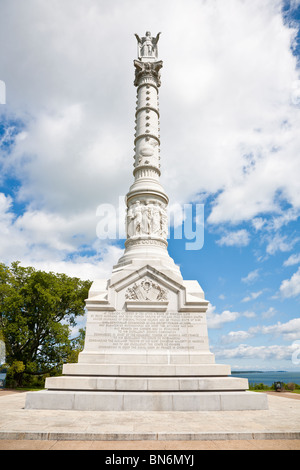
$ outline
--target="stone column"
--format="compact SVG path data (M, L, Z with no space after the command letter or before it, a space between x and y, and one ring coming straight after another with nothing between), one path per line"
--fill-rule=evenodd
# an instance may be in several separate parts
M137 94L135 118L134 151L134 180L126 197L127 212L126 217L126 231L127 237L124 254L114 268L113 273L128 268L128 263L136 263L140 260L144 265L154 260L161 262L177 276L182 279L179 269L169 255L167 249L168 224L167 207L169 199L160 182L160 120L159 103L160 71L164 63L157 60L157 46L155 43L155 54L143 56L141 51L138 60L134 60L135 74L134 84L137 88ZM150 52L142 44L139 50Z

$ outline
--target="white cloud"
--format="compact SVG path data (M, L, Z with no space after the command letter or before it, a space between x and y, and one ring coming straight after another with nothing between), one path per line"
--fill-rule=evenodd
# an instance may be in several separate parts
M12 211L12 199L0 192L0 260L8 265L13 261L20 260L22 265L33 265L38 269L49 271L61 272L84 279L91 279L110 276L112 265L116 263L124 250L112 245L108 240L100 240L96 238L96 219L95 214L89 213L66 217L56 214L39 211L27 211L17 218ZM93 251L88 256L85 251Z
M229 322L233 322L234 321L240 316L238 312L232 312L228 310L224 311L220 314L215 313L215 311L216 307L209 304L209 306L207 312L207 322L208 328L217 329L219 329L223 327L223 325Z
M298 264L300 263L300 253L296 254L292 254L288 259L284 261L283 265L285 266L289 266L293 265Z
M247 283L251 283L256 280L259 276L259 269L257 269L250 272L249 272L247 276L241 279L242 282Z
M98 120L94 122L90 112L81 105L77 104L71 105L54 111L50 114L43 112L39 113L35 120L28 123L26 132L21 133L21 139L17 138L13 151L9 157L11 165L14 165L14 171L23 182L18 194L18 201L30 201L31 208L38 209L42 208L62 214L78 213L80 211L95 210L98 204L105 202L117 203L119 195L127 193L127 188L124 182L127 172L129 180L129 163L125 157L127 152L121 145L120 136L115 136L112 124L108 125L102 124Z
M223 2L150 0L133 8L132 0L116 0L112 6L105 1L87 0L84 4L77 0L42 2L27 0L26 5L22 1L6 2L1 6L0 37L3 49L0 60L8 90L8 103L27 123L27 138L17 144L12 160L17 163L18 176L22 181L21 196L52 210L65 211L114 200L116 187L122 195L132 181L129 169L133 139L135 90L132 84L133 74L132 60L136 53L134 33L138 25L140 35L151 24L153 32L162 31L159 47L160 57L166 62L162 74L161 105L162 157L163 182L173 202L189 200L201 191L205 193L221 192L209 218L210 222L249 220L262 211L276 210L275 194L279 187L291 204L300 206L297 194L299 110L290 103L291 86L297 78L296 62L289 47L295 33L282 22L280 1L266 0L262 7L261 0ZM188 163L182 154L188 155Z
M291 0L290 3L292 9L297 9L300 5L300 0Z
M286 210L286 209L282 211L278 210L278 215L267 218L257 217L252 220L252 224L257 231L263 228L267 231L278 231L282 227L289 224L289 223L298 219L300 212L299 208L291 208Z
M262 312L261 316L266 319L269 318L273 317L276 313L276 309L273 307L269 307L269 309L263 312Z
M261 217L257 217L252 220L252 224L256 231L260 230L265 226L266 220Z
M250 293L250 295L243 298L242 301L243 302L249 302L249 301L257 299L261 294L262 296L263 290L261 290L259 291Z
M225 235L219 240L217 242L218 245L223 246L223 245L228 246L240 246L240 247L248 245L250 241L250 237L248 232L244 229L243 229L233 232L229 232Z
M277 336L281 335L285 341L294 341L300 338L300 318L295 318L285 323L278 322L277 324L269 326L264 326L260 327L261 334L271 334Z
M83 280L108 279L111 275L111 271L112 267L122 255L123 251L113 246L108 246L107 248L102 250L100 254L93 256L75 256L70 260L63 260L59 259L51 261L49 256L46 260L41 259L33 261L35 268L46 271L50 271L58 273L64 273L72 277L78 277ZM23 266L32 265L32 260L31 258L26 261L26 257L22 263Z
M295 318L285 323L277 322L276 324L267 326L263 325L259 325L252 327L250 327L247 331L243 330L239 331L232 331L225 335L221 337L221 342L224 344L237 342L244 341L247 339L253 338L256 335L260 334L267 335L271 335L275 337L281 336L284 341L297 341L300 337L300 318ZM270 318L269 316L264 318Z
M245 311L244 313L243 311L243 316L247 318L254 318L256 317L256 313L252 311Z
M272 255L276 253L278 251L284 252L291 251L296 243L298 242L299 238L296 238L292 240L288 240L287 234L283 236L278 233L276 233L269 237L268 244L266 249L267 253Z
M299 295L300 293L300 266L297 271L294 273L290 279L283 280L280 286L280 294L285 298L295 297Z
M261 361L266 360L271 361L276 359L279 360L292 360L292 353L299 351L300 325L300 318L295 318L284 323L278 322L273 325L259 325L249 328L248 330L232 331L220 338L220 344L242 343L233 348L223 349L219 348L213 350L216 356L229 359L236 358L246 359L255 358L259 358ZM286 345L267 345L257 346L245 344L244 341L257 337L258 334L266 335L270 335L274 337L281 337L284 341L293 342L292 344Z
M268 229L271 230L277 230L293 221L297 220L300 214L300 212L299 208L291 208L283 211L280 215L276 217L272 217L268 222Z
M228 334L221 337L221 343L226 344L240 342L244 341L247 339L251 338L253 335L246 331L232 331L228 333Z
M236 358L241 358L245 359L254 358L259 358L260 360L264 360L268 359L269 361L275 359L279 360L290 359L293 353L299 346L295 345L275 345L265 346L267 345L259 346L252 346L245 344L239 344L236 348L228 349L224 349L214 352L220 357L229 359Z

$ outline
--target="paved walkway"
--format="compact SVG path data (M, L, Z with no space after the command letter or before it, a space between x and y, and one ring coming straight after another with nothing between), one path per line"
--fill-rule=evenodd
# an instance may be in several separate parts
M0 450L98 450L113 451L118 450L151 451L168 450L177 451L218 450L300 450L300 440L241 440L195 441L96 441L61 441L23 440L0 440Z
M300 449L300 400L291 394L272 394L268 395L269 410L251 411L169 412L101 412L52 410L24 410L26 393L9 393L3 390L0 394L0 449L119 449L171 449Z

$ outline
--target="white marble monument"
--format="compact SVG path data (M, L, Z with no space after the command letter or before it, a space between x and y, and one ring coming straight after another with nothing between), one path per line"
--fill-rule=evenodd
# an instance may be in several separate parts
M86 305L88 311L84 351L80 353L78 363L63 365L63 376L47 378L45 391L27 393L26 408L93 410L155 410L174 411L267 409L267 395L249 392L247 379L232 377L229 365L216 364L214 356L209 349L206 315L208 303L198 282L183 280L180 270L168 253L167 246L168 221L167 216L168 197L160 183L160 130L158 98L162 61L158 60L158 42L160 33L154 38L147 31L145 37L136 36L138 43L138 60L134 60L137 94L134 169L134 181L126 197L127 210L126 221L127 237L124 254L113 268L110 280L96 280L91 287Z

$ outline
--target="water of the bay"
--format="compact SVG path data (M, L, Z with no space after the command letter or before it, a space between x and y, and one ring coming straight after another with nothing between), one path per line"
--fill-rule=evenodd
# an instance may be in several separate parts
M292 382L300 385L300 371L295 371L291 372L287 371L246 371L238 372L240 371L235 371L231 373L236 377L248 378L249 384L258 384L262 383L266 385L271 386L275 382L291 383Z

